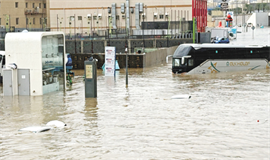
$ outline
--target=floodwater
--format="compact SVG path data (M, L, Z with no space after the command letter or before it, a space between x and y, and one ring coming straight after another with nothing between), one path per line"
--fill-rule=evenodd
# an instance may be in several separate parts
M120 70L115 79L106 79L102 72L98 71L98 95L96 99L90 98L84 99L84 90L83 71L76 71L73 85L65 92L55 92L43 96L33 97L24 96L6 97L0 96L0 159L124 159L249 159L262 159L268 160L270 156L269 142L270 136L269 128L270 106L270 71L264 70L258 71L238 72L190 76L176 75L171 74L171 64L165 64L160 66L144 69L129 69L129 84L127 89L125 83L125 70ZM23 127L44 125L50 120L59 120L64 122L68 125L63 129L55 129L41 133L19 132L18 130ZM192 95L191 99L171 99L172 95L187 94Z
M55 92L43 96L31 97L25 96L3 97L1 85L0 88L0 159L6 160L21 159L115 159L147 159L151 160L176 159L194 160L201 159L229 159L270 160L270 70L266 70L199 75L172 75L171 70L171 63L144 69L129 69L129 84L126 88L125 75L125 70L121 69L113 80L105 77L101 70L98 71L98 97L85 99L83 75L83 71L76 71L73 85L65 92ZM255 39L251 39L251 32L239 34L238 39L232 42L236 44L242 42L249 44L269 44L269 29L265 30L255 29ZM43 126L51 120L59 120L64 122L68 125L62 129L55 129L41 133L19 132L19 129L30 126ZM173 95L191 94L191 99L170 99Z

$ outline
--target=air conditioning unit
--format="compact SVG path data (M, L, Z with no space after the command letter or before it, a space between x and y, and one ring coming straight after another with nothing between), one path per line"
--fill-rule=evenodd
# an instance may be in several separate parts
M108 16L108 20L109 19L112 17L110 13Z
M158 15L157 13L154 13L154 19L157 19Z
M5 26L1 25L0 27L1 29L5 29Z
M122 19L125 19L125 14L122 14Z
M92 15L91 14L87 14L87 19L90 20L92 19Z
M39 13L39 7L36 7L35 9L36 13Z
M102 18L102 14L98 14L98 19L101 20Z
M144 12L142 15L142 19L145 19L146 18L146 14Z
M167 17L168 19L169 15L166 11L165 16L166 19Z

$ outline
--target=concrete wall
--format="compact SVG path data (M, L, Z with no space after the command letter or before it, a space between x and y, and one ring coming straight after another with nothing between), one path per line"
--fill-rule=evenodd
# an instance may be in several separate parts
M130 49L129 53L134 53L134 48L142 47L149 48L161 48L168 47L177 46L184 43L192 43L192 38L172 39L167 38L161 39L162 38L158 39L144 39L146 40L140 39L131 39L127 40L123 39L99 40L66 40L66 53L77 54L99 53L104 53L105 46L115 46L116 48L116 53L125 53L125 49L126 47Z
M166 48L162 48L158 50L148 53L145 54L144 58L144 62L143 67L149 67L155 65L166 63L166 57L169 55L173 55L174 51L176 50L178 46L173 46L175 47Z
M266 12L262 13L256 13L256 22L258 22L254 25L261 24L265 26L268 26L268 13L264 13Z
M262 13L253 13L249 19L248 18L247 23L252 23L256 28L257 24L261 24L265 26L268 26L268 13L264 12Z
M166 59L167 55L173 55L174 52L178 46L173 46L175 47L165 48L159 49L155 51L149 53L141 54L134 53L128 54L128 67L131 68L141 68L148 67L160 64L166 63ZM91 57L92 56L97 59L98 59L97 66L98 69L101 69L105 61L105 57L104 53L96 53L92 54L72 54L73 66L74 69L84 69L84 61ZM116 60L118 61L120 69L121 68L125 68L126 64L126 54L121 54L117 53L116 56Z

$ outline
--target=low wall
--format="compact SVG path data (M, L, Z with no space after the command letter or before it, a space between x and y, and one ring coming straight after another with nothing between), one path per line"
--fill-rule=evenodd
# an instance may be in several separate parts
M137 54L131 53L133 54L128 54L128 67L131 68L141 68L148 67L160 64L166 63L166 59L167 55L172 55L178 46L173 46L175 47L165 48L159 49L155 51L143 54ZM104 59L105 55L104 53L98 53L93 54L71 54L71 55L73 62L73 68L76 69L84 69L84 61L91 57L92 56L97 59L98 59L97 68L101 69L105 61ZM116 56L116 60L118 61L120 69L121 68L125 68L126 64L126 54L121 54L117 53Z
M173 55L174 51L176 50L178 46L173 46L175 47L166 48L162 48L152 52L148 53L146 53L144 59L144 63L143 67L149 67L154 65L166 63L166 57L169 55Z

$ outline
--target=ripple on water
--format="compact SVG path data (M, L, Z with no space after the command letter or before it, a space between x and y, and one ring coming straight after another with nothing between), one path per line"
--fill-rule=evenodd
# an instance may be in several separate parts
M125 70L120 70L115 80L106 79L102 73L98 72L98 99L84 99L84 85L82 71L77 71L73 86L65 93L53 93L38 97L0 97L0 146L1 154L0 159L79 159L124 159L128 157L132 159L250 159L269 159L269 120L269 90L270 73L266 71L254 72L239 72L210 75L202 75L188 76L172 75L167 65L144 69L129 69L129 87L125 87ZM67 124L66 128L58 130L53 130L43 133L36 134L25 132L19 134L18 129L34 125L44 125L51 120L61 120ZM193 98L183 100L171 99L172 95L189 94Z

